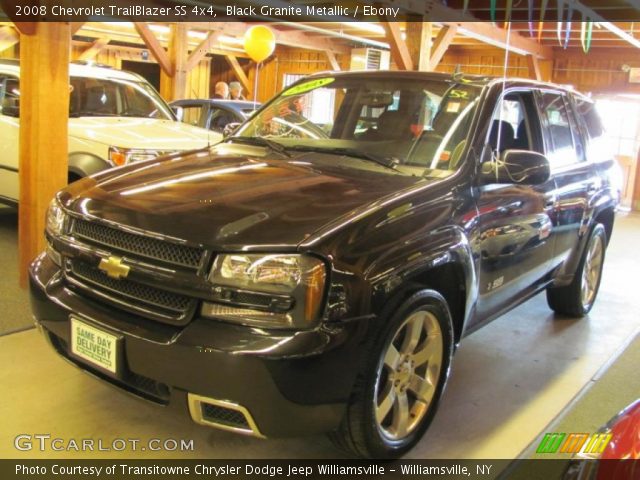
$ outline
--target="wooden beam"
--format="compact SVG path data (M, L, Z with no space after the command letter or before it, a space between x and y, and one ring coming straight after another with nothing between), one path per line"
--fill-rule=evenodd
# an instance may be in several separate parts
M151 52L165 74L172 77L174 68L168 55L146 23L140 22L134 22L135 29Z
M21 34L26 35L34 35L36 31L37 22L14 22L15 27L16 27Z
M350 54L351 47L341 43L330 37L313 37L309 34L301 30L281 30L272 24L266 24L273 32L275 36L277 44L297 48L319 51L329 50L336 54L342 54L346 55ZM190 27L196 29L212 31L217 31L230 36L242 37L245 33L255 23L235 22L190 22Z
M538 58L533 55L528 55L526 58L530 76L539 81L542 81L542 75Z
M160 93L166 100L170 101L182 99L186 98L187 90L187 69L188 39L187 35L188 29L188 24L184 23L172 23L171 28L168 52L169 61L172 67L172 74L167 74L165 71L161 71L160 86Z
M341 71L341 67L335 55L332 51L331 51L325 51L325 53L328 61L331 66L332 71Z
M13 27L9 26L0 27L0 52L5 50L11 47L19 42L20 37L18 32Z
M48 204L58 190L67 184L68 158L69 65L70 55L70 28L68 23L60 22L39 22L33 35L22 35L20 50L20 91L19 168L19 269L21 286L26 287L28 277L27 268L32 259L45 249L45 216Z
M207 36L192 52L189 56L186 63L186 70L189 71L196 67L199 62L208 54L211 49L212 45L217 42L219 37L221 34L218 32L209 32Z
M437 36L434 42L429 63L429 70L432 71L438 66L457 33L458 29L455 25L450 25L448 26L443 26Z
M246 93L246 98L251 98L253 89L249 80L245 72L235 56L227 55L225 57L228 63L231 67L235 75L238 80L242 85Z
M412 21L406 23L406 43L414 66L419 71L430 71L430 62L432 47L433 25L431 22L418 22Z
M85 22L70 22L70 31L72 36L74 35L84 26Z
M399 70L413 70L414 68L410 53L405 42L402 38L402 33L397 22L384 21L382 23L386 33L386 39L390 46L392 58Z
M512 31L509 36L507 30L497 27L487 22L444 22L446 25L458 27L458 33L481 41L488 44L501 48L506 49L508 43L514 53L525 55L533 55L539 58L553 58L553 50L532 40Z
M78 56L78 60L82 61L86 61L94 59L97 55L101 51L109 44L110 40L109 38L100 38L95 41L86 49Z

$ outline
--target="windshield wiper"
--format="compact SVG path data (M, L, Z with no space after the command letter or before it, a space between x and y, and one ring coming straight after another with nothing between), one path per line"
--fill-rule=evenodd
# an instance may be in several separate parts
M389 169L397 171L396 166L401 162L395 157L389 157L372 153L370 152L353 148L343 147L331 147L309 146L297 146L289 148L292 150L303 151L313 151L332 154L342 155L367 160Z
M261 146L267 147L272 150L282 155L287 157L291 157L291 155L284 146L279 143L265 138L259 137L249 137L240 136L236 137L229 137L227 141L250 145Z

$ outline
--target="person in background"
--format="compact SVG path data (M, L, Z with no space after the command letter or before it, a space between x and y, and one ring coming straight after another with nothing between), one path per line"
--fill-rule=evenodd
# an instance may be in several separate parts
M229 99L229 86L226 82L222 81L218 81L215 86L213 99Z
M246 100L246 99L242 92L243 88L240 82L234 81L229 83L229 87L230 97L231 100Z

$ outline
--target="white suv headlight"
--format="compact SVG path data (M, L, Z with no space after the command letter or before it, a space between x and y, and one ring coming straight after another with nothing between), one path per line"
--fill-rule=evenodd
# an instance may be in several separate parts
M135 162L139 162L147 160L151 160L159 156L160 153L154 150L132 149L119 148L111 146L109 149L109 161L116 166L120 166Z
M326 273L324 264L321 260L307 255L291 254L226 254L217 256L209 277L212 288L214 302L204 302L202 309L202 315L245 324L270 328L309 328L314 324L318 317L324 294Z

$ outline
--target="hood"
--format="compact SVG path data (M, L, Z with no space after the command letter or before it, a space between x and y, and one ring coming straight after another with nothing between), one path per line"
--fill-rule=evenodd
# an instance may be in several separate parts
M179 122L175 121L147 118L119 117L82 117L69 119L69 135L76 138L89 140L111 146L122 148L148 149L166 151L182 151L206 147L209 144L217 143L221 138L220 134Z
M379 166L334 155L309 153L287 158L260 147L221 144L209 149L109 170L74 184L66 189L60 197L66 207L81 214L94 216L130 227L173 237L220 250L253 249L283 250L294 247L325 225L374 201L415 184L419 179L398 174Z

